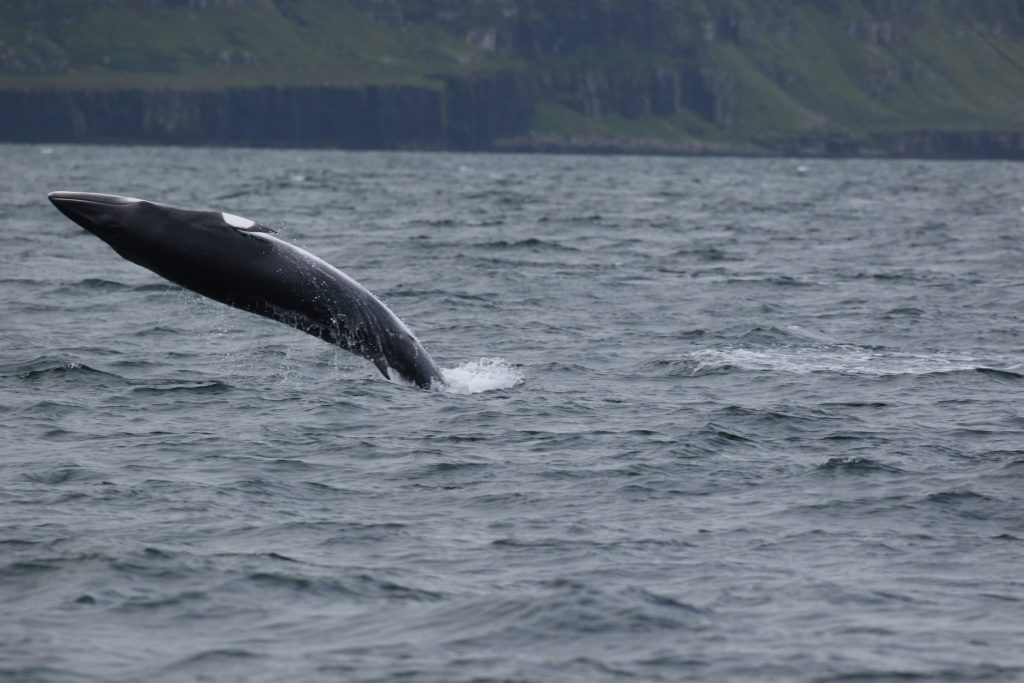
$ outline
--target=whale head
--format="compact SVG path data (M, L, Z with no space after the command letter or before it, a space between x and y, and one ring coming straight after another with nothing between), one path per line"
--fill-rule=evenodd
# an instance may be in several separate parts
M196 250L204 233L228 231L232 233L270 231L245 218L219 212L190 210L130 197L108 194L81 192L56 191L49 194L48 198L54 206L75 223L100 238L126 259L153 269L153 260L172 247L183 250Z
M182 211L136 198L109 194L78 192L57 191L49 193L48 198L55 207L75 223L100 238L124 257L137 263L148 242L151 246L156 240L164 223L162 214L168 210Z
M66 216L82 227L108 242L118 237L117 233L126 229L144 201L134 198L107 194L59 191L50 193L48 197L52 204Z

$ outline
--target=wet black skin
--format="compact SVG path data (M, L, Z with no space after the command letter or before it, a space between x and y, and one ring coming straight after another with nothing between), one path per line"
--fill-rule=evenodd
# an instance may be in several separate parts
M220 212L195 211L112 195L53 191L48 198L68 218L106 242L123 257L175 283L225 304L277 320L373 361L386 378L390 368L406 380L423 388L444 386L443 375L429 355L401 321L369 291L322 260L273 236L268 229L255 225L243 229L229 225Z

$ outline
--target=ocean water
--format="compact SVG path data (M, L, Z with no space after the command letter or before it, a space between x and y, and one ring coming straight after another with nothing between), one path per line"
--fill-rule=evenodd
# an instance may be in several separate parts
M0 164L0 680L37 681L1017 681L1024 675L1024 168L1017 164L428 154L3 145ZM451 380L451 391L430 393L384 380L369 362L279 324L205 300L129 263L50 207L45 193L56 189L118 193L254 218L362 281L413 327Z

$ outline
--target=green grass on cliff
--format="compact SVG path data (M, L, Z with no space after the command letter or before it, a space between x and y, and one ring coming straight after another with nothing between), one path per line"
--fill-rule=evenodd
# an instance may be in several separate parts
M0 89L221 88L225 87L368 84L404 84L438 88L441 78L515 68L535 78L541 98L533 116L533 134L562 139L749 142L835 136L858 139L867 135L916 129L1024 130L1024 6L1008 0L695 0L473 0L209 0L200 8L162 0L0 0ZM718 125L685 108L671 116L584 115L588 82L631 83L659 68L712 73L727 86L728 117ZM505 43L487 45L487 37L501 34Z
M880 3L867 0L696 0L661 4L674 19L680 33L688 33L700 67L720 72L733 83L732 112L725 125L705 127L684 123L677 117L640 117L624 121L609 115L600 120L585 120L577 113L540 108L533 128L540 135L687 141L699 139L740 142L776 142L794 138L863 140L872 135L915 130L1024 130L1024 6L997 0L910 0L900 3ZM628 59L611 64L590 57L591 69L608 72L628 70ZM641 44L635 51L646 60L672 64L672 54L653 54ZM716 37L709 41L695 37L710 32Z
M545 101L537 106L532 124L532 133L564 139L596 139L620 142L643 139L668 143L686 140L717 140L721 138L712 124L690 112L680 111L671 116L645 116L630 118L617 115L607 115L598 119L586 117L564 106Z
M367 14L343 3L314 0L290 0L284 13L270 0L247 0L242 8L214 5L203 9L174 6L153 6L130 2L99 2L95 0L51 0L38 4L8 1L0 4L0 87L90 89L153 87L198 88L256 85L296 85L394 83L430 85L432 76L458 74L491 68L489 60L464 42L429 23L398 30L373 22Z

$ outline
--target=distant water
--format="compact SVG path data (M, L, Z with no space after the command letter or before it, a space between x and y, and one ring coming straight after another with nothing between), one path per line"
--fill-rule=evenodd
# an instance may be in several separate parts
M0 158L0 680L33 682L132 681L1019 681L1024 676L1024 166L1011 164L422 154L186 149L4 146ZM452 392L431 393L384 381L370 363L278 324L198 298L127 262L51 208L44 195L54 189L111 192L230 212L265 222L369 286L414 328L452 381Z

